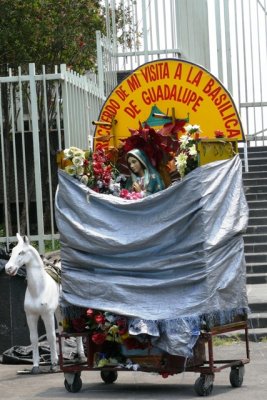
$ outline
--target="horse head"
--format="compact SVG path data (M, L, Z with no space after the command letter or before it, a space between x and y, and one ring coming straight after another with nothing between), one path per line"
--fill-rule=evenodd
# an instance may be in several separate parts
M9 275L14 276L18 273L19 268L26 264L28 260L29 254L28 250L30 245L29 239L25 236L23 237L18 233L16 234L18 241L17 245L12 249L11 255L8 262L6 263L5 268L5 272Z

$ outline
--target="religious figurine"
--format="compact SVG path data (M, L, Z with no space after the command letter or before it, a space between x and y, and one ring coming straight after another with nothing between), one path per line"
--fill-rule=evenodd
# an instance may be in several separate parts
M144 197L152 194L164 189L165 187L164 183L158 171L153 167L144 151L137 149L133 149L127 153L126 157L128 166L131 172L131 174L127 182L126 187L129 191L140 193Z

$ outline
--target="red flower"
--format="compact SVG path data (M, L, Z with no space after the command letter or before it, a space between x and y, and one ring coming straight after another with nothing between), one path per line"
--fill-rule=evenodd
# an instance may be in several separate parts
M104 333L93 333L92 336L92 341L97 344L100 345L104 343L106 339L106 336L108 336Z
M121 189L120 193L120 197L123 198L127 198L127 197L129 193L130 192L126 189Z
M129 129L131 133L131 136L125 139L120 139L123 143L123 151L126 153L132 149L137 148L144 151L148 157L151 163L154 167L158 168L162 162L162 161L166 163L171 157L170 152L176 152L179 145L178 136L178 132L184 131L184 125L188 122L186 118L181 120L177 119L174 123L168 123L163 126L160 130L156 131L152 128L147 125L144 127L140 126L138 130Z
M99 324L104 324L105 322L105 316L102 314L96 314L94 318L96 323Z
M218 130L217 129L214 133L216 138L223 138L224 137L224 133L222 131Z
M118 331L119 335L123 335L127 333L128 331L127 320L124 318L123 317L119 318L116 322L116 323L119 329Z
M97 161L93 161L93 166L94 172L97 176L98 175L102 174L103 168L102 169L102 165L101 163Z

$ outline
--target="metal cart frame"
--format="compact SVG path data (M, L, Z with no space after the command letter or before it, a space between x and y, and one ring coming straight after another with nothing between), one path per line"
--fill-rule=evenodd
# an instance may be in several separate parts
M199 351L193 357L193 359L187 360L183 357L166 354L164 357L164 362L156 356L150 356L150 365L140 367L137 371L146 372L157 372L165 377L183 372L190 372L201 373L195 382L194 388L197 395L202 396L207 396L212 393L215 374L226 368L231 368L230 375L230 382L233 387L239 387L243 384L244 369L244 365L250 362L250 357L248 331L248 326L247 321L240 321L229 324L220 326L216 326L207 331L202 331L197 343L195 347L200 346ZM88 332L76 333L68 333L64 332L59 335L59 360L60 368L64 375L65 379L64 383L65 387L68 392L79 392L82 386L81 371L100 371L100 375L103 381L108 384L115 382L118 376L118 371L129 371L129 369L118 366L106 366L102 368L94 368L94 356L96 348ZM245 355L243 359L214 360L213 337L227 333L244 330ZM63 352L63 341L67 338L82 336L87 349L87 359L83 362L69 362L64 361Z

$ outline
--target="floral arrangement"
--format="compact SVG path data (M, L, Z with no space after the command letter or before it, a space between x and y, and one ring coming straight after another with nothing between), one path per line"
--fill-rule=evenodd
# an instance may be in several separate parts
M71 147L64 150L64 157L67 162L67 165L64 171L78 179L84 184L96 192L110 194L119 195L121 185L126 181L126 177L120 173L113 160L112 154L105 151L102 145L98 144L94 152L92 150L84 151L76 147Z
M131 192L124 188L126 181L126 176L120 173L118 168L112 160L112 155L105 151L102 146L98 144L95 151L84 151L74 146L64 150L64 158L67 162L68 166L65 166L65 172L74 177L93 190L100 193L111 194L129 200L136 200L142 198L142 193Z
M142 343L138 341L135 337L129 335L128 330L128 321L127 317L122 316L118 315L105 311L94 310L89 308L85 312L81 317L71 320L71 327L74 331L78 332L89 331L92 340L95 344L100 345L107 341L115 342L120 344L124 344L127 348L132 349L143 349L147 347Z
M196 147L196 140L198 140L201 132L199 125L193 125L188 124L185 128L186 133L181 136L179 140L179 148L175 157L175 163L178 172L181 178L182 178L187 174L198 166L198 155Z
M137 148L144 151L147 155L151 163L161 174L167 187L171 182L170 175L174 170L178 172L180 178L182 178L188 173L198 166L198 160L196 146L196 142L199 138L201 131L198 125L189 125L187 119L182 120L177 120L173 123L167 123L161 129L157 131L147 125L144 127L140 125L139 130L130 130L131 135L125 139L121 139L122 143L118 149L107 150L103 145L98 143L94 151L90 150L84 151L76 147L71 147L64 150L65 170L68 174L74 177L93 190L100 193L111 194L129 200L137 200L141 198L143 194L129 191L125 188L126 182L126 176L119 171L123 170L125 159L125 154L132 149Z
M138 340L135 336L131 336L128 331L128 321L127 317L114 314L109 312L96 310L88 308L85 313L78 318L73 319L69 321L69 325L67 328L73 332L88 332L92 341L96 346L100 346L99 358L95 362L97 367L102 367L108 364L126 363L127 362L128 366L133 364L122 354L121 345L122 345L128 350L143 350L149 347L150 343L146 340Z
M173 123L166 123L160 130L156 130L147 125L144 126L140 125L138 130L130 130L131 135L125 139L121 139L123 144L121 150L125 154L132 149L137 148L144 151L148 157L153 167L159 170L162 163L167 163L177 151L179 147L178 136L178 132L184 132L184 126L187 122L187 119L178 119Z

